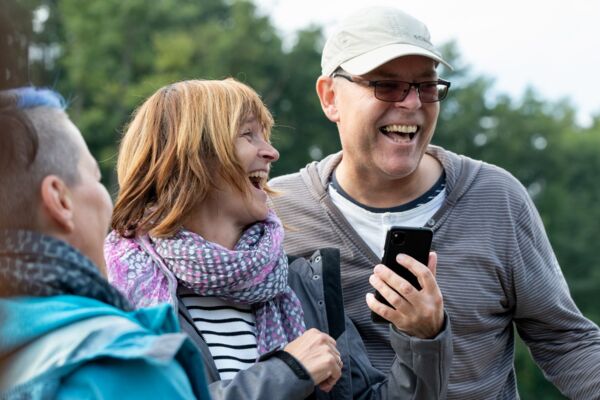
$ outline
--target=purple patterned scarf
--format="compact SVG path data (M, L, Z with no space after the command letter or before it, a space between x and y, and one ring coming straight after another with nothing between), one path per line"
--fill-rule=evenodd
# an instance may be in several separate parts
M179 283L201 296L214 296L240 303L252 305L256 321L258 349L259 354L263 354L293 340L303 333L305 329L301 305L296 295L287 283L288 271L287 258L282 248L283 230L281 223L274 213L270 212L266 220L253 225L244 232L232 251L215 243L207 241L193 232L182 230L169 238L151 238L156 252L176 277Z

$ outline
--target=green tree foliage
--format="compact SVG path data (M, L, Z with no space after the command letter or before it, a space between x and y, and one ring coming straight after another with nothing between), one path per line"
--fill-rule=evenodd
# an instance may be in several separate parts
M282 155L280 159L275 165L274 173L278 175L295 171L312 159L320 159L324 155L339 149L339 143L335 126L324 117L317 99L315 88L316 77L320 75L320 49L322 42L322 34L320 28L310 28L298 33L294 47L286 54L282 67L283 82L274 111L277 123L274 142Z
M0 0L0 89L6 89L26 84L27 80L29 64L29 49L32 44L33 38L33 30L32 26L33 16L33 10L36 4L33 2L19 2L15 0Z
M246 1L225 2L217 0L199 2L180 0L156 0L150 8L145 0L113 0L83 3L76 0L60 0L53 9L62 18L64 39L60 64L66 74L58 87L72 98L71 112L101 164L111 186L116 140L136 106L159 87L178 80L195 78L218 79L232 76L253 86L263 97L277 119L277 125L274 131L274 142L290 154L275 166L278 173L289 172L306 162L311 153L315 158L336 148L335 132L321 116L312 88L319 69L319 51L317 45L321 39L320 29L314 28L299 33L296 44L287 51L283 50L282 41L268 18L258 14L253 4ZM295 135L297 127L310 130L310 134ZM321 134L326 127L330 129L328 136Z
M1 10L11 12L0 14L0 33L18 34L20 42L0 41L3 63L21 73L25 62L27 74L8 83L15 85L27 82L55 87L70 99L70 113L84 134L93 153L101 162L107 184L114 187L113 171L120 134L134 109L150 94L161 86L183 79L234 77L253 86L263 97L276 119L273 140L282 155L274 169L274 175L295 171L312 159L318 159L340 148L336 127L323 116L315 91L315 80L320 72L320 52L323 45L322 30L315 26L298 31L292 44L286 44L267 16L259 14L252 3L244 0L126 0L81 1L77 0L0 0ZM494 79L474 74L462 61L456 45L450 42L443 49L445 56L455 67L454 71L441 70L441 76L452 81L450 96L444 103L433 142L454 151L501 166L515 175L527 188L537 205L575 300L586 316L600 323L600 312L594 302L600 291L600 271L594 245L600 234L600 186L596 182L600 169L600 112L588 128L576 124L574 108L567 101L547 102L531 88L519 98L494 94ZM532 362L524 344L518 342L516 363L520 392L523 399L557 399L562 398Z

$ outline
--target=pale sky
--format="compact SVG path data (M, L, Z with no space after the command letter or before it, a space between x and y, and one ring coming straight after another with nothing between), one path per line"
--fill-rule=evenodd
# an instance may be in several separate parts
M341 17L360 8L372 5L389 5L398 7L424 22L429 28L434 44L441 44L451 40L456 40L463 61L470 66L475 73L495 78L494 90L498 93L507 93L514 98L520 98L525 88L530 85L546 100L553 101L566 97L576 106L580 123L587 124L592 114L600 114L600 78L597 72L600 68L600 0L499 0L494 2L470 0L394 0L254 0L260 10L271 17L274 24L283 34L291 35L299 29L315 24L325 27L326 34Z

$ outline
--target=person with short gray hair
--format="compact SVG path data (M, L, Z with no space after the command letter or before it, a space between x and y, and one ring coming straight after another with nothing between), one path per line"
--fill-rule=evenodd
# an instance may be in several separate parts
M429 227L434 231L432 248L438 255L436 275L453 332L454 353L448 391L448 399L518 399L514 365L515 327L547 378L569 399L600 399L600 333L598 326L583 316L574 303L536 209L525 188L504 169L431 145L441 106L452 84L439 76L437 67L450 65L433 46L427 26L415 18L393 7L369 7L344 18L327 40L322 53L322 74L317 78L316 89L324 115L337 126L343 151L307 165L300 172L272 179L269 185L283 194L272 199L275 211L289 228L284 247L289 254L307 255L316 245L341 249L341 270L345 309L364 339L370 359L376 367L387 372L395 357L389 345L389 325L372 323L370 310L379 310L381 315L402 308L426 315L428 291L416 289L386 267L371 267L381 261L386 231L393 226ZM372 288L392 294L394 307L389 307L373 298ZM428 340L435 334L405 330L417 340ZM390 282L404 281L402 295L391 292ZM404 321L394 320L396 327Z
M38 188L37 184L45 175L56 174L70 184L75 184L78 178L77 171L73 166L78 164L78 153L75 144L62 127L66 115L64 111L64 100L50 91L37 90L33 88L24 88L20 90L5 90L0 97L0 110L4 109L2 115L4 132L0 137L0 150L3 154L0 158L0 181L3 187L9 187L13 189L0 191L0 228L10 227L30 229L34 227L35 217L31 210L35 209Z
M100 181L100 171L81 134L64 111L65 103L59 94L51 90L26 87L0 92L0 399L17 399L83 398L88 399L129 398L209 399L201 358L197 349L186 335L179 333L177 322L169 305L135 311L124 297L106 281L104 276L103 239L108 230L112 209L110 196Z

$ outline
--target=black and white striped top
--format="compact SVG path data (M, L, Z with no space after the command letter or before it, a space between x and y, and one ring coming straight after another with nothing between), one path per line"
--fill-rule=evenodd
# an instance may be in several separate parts
M256 362L258 357L257 342L254 316L249 305L236 304L214 297L202 297L195 294L180 294L181 299L188 310L197 328L208 346L222 380L232 379L236 373L249 367Z

